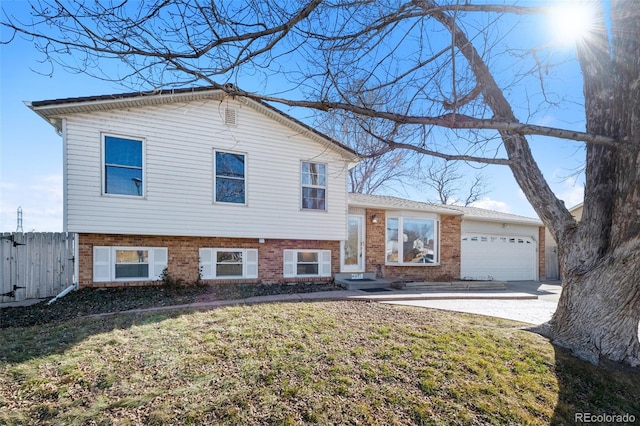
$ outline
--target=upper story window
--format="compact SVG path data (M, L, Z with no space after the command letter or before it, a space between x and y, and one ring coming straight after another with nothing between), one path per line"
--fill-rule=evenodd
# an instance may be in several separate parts
M433 265L439 263L438 245L438 221L433 219L405 217L399 216L397 217L388 217L386 223L386 264L393 265Z
M144 197L143 149L143 141L138 139L131 139L105 135L104 138L104 194L112 194Z
M326 165L321 163L302 162L301 184L302 190L302 209L321 210L326 210Z
M215 169L214 198L215 202L239 204L246 204L246 156L242 154L218 151L215 151Z

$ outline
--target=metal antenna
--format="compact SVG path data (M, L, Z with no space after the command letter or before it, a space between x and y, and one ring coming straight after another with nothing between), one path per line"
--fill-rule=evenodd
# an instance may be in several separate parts
M23 232L23 215L22 208L19 206L17 210L17 227L16 232Z

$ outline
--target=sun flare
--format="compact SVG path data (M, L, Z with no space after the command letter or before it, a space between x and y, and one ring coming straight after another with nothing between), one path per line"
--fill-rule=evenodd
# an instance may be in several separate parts
M567 45L573 45L586 37L593 24L593 12L591 8L586 5L573 2L563 2L563 4L554 7L550 15L550 24L553 34L553 38L556 43Z

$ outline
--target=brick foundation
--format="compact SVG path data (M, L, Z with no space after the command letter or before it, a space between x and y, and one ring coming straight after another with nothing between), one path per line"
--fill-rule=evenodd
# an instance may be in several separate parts
M231 283L246 283L325 282L333 278L283 278L283 250L290 249L331 250L332 274L340 272L340 241L280 240L267 240L260 244L257 239L245 239L201 237L149 236L129 235L79 234L79 287L136 286L154 284L154 281L142 281L97 283L93 283L93 246L168 247L168 273L171 278L182 280L186 283L197 282L199 273L199 249L204 247L219 248L249 248L258 249L258 279L218 280L205 280L206 283L226 284ZM367 209L365 219L377 214L379 221L375 224L368 220L366 226L366 271L391 280L412 280L438 282L452 280L460 276L461 218L456 216L440 216L440 264L436 266L403 266L385 265L386 245L386 224L385 211L381 209ZM545 277L545 249L544 228L540 227L538 243L539 278Z
M283 250L290 249L331 250L332 274L339 272L340 264L340 241L276 240L267 239L263 244L256 239L245 239L202 237L152 236L128 235L90 234L79 234L79 286L84 287L139 286L157 283L153 281L109 282L93 283L93 246L168 247L168 261L167 272L171 278L182 280L186 283L197 282L199 273L199 248L247 248L258 249L258 280L239 279L235 280L207 280L203 282L220 284L235 283L259 283L308 282L312 281L325 282L333 278L283 278Z
M368 220L366 228L366 270L370 272L376 272L378 276L393 280L414 280L431 282L448 281L460 276L461 219L456 216L440 216L440 264L436 266L403 266L385 265L386 247L386 223L385 210L379 209L367 209L365 217L370 218L376 214L380 220L375 224Z

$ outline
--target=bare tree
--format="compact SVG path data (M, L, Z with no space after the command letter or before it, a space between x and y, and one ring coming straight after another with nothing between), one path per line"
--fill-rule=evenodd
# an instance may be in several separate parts
M583 83L586 130L547 127L536 123L554 107L573 101L581 102L581 95L564 92L570 85L552 85L557 65L567 59L549 46L527 45L538 37L522 33L531 15L548 13L549 8L438 0L384 1L322 0L267 2L255 0L220 2L170 1L103 3L44 0L34 2L31 22L19 22L5 14L1 24L16 35L32 38L50 64L59 64L110 79L159 88L196 83L213 85L227 91L230 96L245 96L324 112L339 110L361 117L386 121L414 136L409 140L375 134L386 145L382 153L405 149L449 160L473 161L508 166L526 197L557 240L564 285L558 309L543 331L557 344L596 364L602 358L640 366L640 212L640 11L635 0L611 0L606 15L601 4L592 3L596 22L577 48ZM583 219L578 224L548 185L534 159L527 139L531 134L586 143L586 181ZM268 97L217 84L216 80L242 82L245 75L270 77L276 74L291 83L292 91ZM371 108L353 100L377 90L404 94L404 104ZM96 66L105 60L123 61L130 71L124 75L103 75ZM433 130L451 135L447 140L433 137Z
M438 160L432 160L431 164L426 168L421 170L420 182L435 191L438 197L439 202L443 204L454 204L468 206L481 199L481 197L487 193L487 185L485 176L479 172L473 175L469 181L465 180L465 175L460 172L457 163L453 162Z
M344 110L332 110L327 113L317 115L316 126L326 134L346 144L359 153L362 159L359 163L349 170L349 192L371 194L385 190L391 190L394 185L402 185L403 180L408 177L413 169L417 154L406 150L387 151L386 144L376 136L381 135L387 138L408 140L409 135L401 134L402 129L393 123L372 117L361 117ZM401 101L399 96L394 97L383 91L362 91L365 82L356 82L360 87L350 91L358 95L351 102L370 109L380 109L383 105Z

